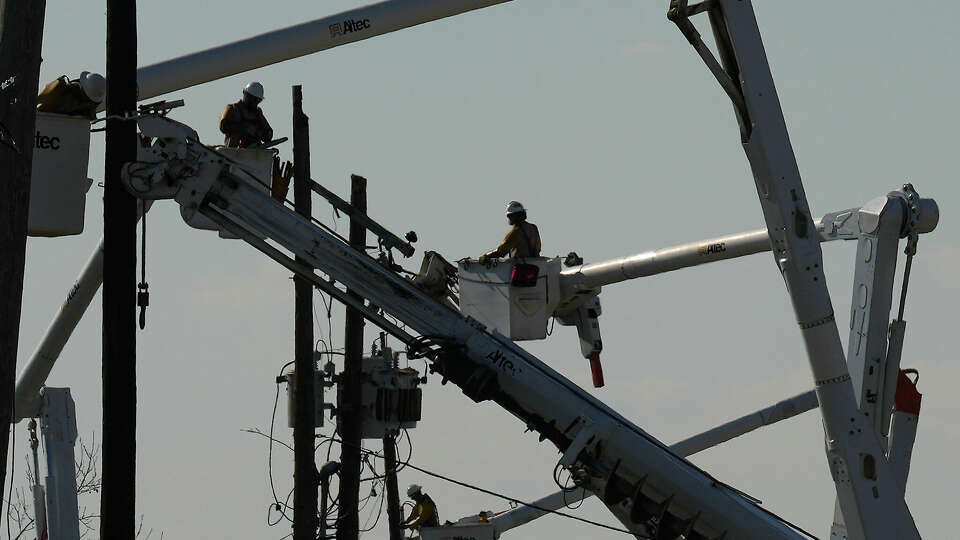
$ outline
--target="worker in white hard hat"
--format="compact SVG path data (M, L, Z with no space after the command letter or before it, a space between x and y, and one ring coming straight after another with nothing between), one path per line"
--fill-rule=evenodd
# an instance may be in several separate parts
M506 216L511 227L501 244L497 248L482 255L478 260L484 264L488 259L508 256L514 258L539 257L541 249L541 240L538 228L534 224L527 221L527 211L519 201L512 201L507 205Z
M251 82L244 87L241 100L227 106L221 116L219 126L220 131L225 134L225 145L229 147L245 148L267 144L273 139L273 131L266 119L259 105L264 100L264 90L262 84L258 82Z
M37 110L47 112L70 115L83 116L94 119L98 107L106 98L106 79L100 74L83 71L78 79L71 80L63 76L45 85L38 95Z
M407 495L416 503L410 514L400 525L401 527L408 528L412 530L418 530L422 527L435 527L439 526L439 518L436 506L434 502L429 495L423 493L421 486L415 484L408 486Z

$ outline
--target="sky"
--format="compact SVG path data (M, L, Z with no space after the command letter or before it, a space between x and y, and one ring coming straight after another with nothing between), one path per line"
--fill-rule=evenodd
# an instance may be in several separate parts
M266 86L265 112L278 136L290 136L290 85L303 84L304 109L311 118L312 177L346 198L351 172L368 177L369 214L394 232L418 231L418 251L435 250L451 261L492 249L505 231L504 204L522 200L542 234L545 255L576 252L593 262L764 226L730 102L666 14L668 1L516 1L409 29L169 94L187 102L171 116L194 127L206 143L218 142L217 117L251 79ZM960 376L949 336L956 329L960 282L955 148L960 74L945 52L960 46L960 3L880 0L869 4L812 0L804 2L756 2L757 16L813 215L861 205L909 181L941 207L940 227L920 239L910 284L903 366L919 368L923 405L906 498L921 533L928 538L958 538L950 517L960 472L953 461L960 441L954 383ZM150 212L146 264L151 297L146 329L138 334L138 399L137 508L147 526L169 538L281 538L290 532L289 523L267 526L267 509L271 502L266 440L243 430L270 428L278 370L293 357L293 285L288 272L243 243L185 227L173 202L160 202ZM531 352L665 443L673 442L812 388L813 381L782 279L768 253L606 287L601 295L606 387L594 390L573 329L561 327L546 341L524 343ZM411 432L415 465L526 501L555 491L551 475L559 454L493 403L477 404L432 376L425 388L423 421ZM825 462L820 414L810 412L691 457L693 462L820 537L828 537L835 491ZM205 2L172 0L138 6L139 66L362 5L359 1ZM86 231L77 237L29 239L18 365L27 360L102 233L102 188L94 184L86 200ZM86 3L47 0L41 83L85 70L104 72L105 12ZM95 441L101 431L99 294L61 356L48 384L72 388L82 438ZM400 484L422 483L446 520L508 507L507 502L407 470L400 473ZM853 277L854 243L824 245L824 267L844 344ZM552 515L508 533L503 538L616 538L625 536ZM272 472L281 499L292 487L292 453L275 445ZM316 335L341 346L343 314L332 310L332 337L320 308ZM88 175L103 181L103 134L93 134ZM571 513L616 526L618 522L595 499ZM23 482L26 428L16 425L16 478ZM348 224L316 200L315 215L344 232ZM276 437L291 442L280 390ZM386 538L385 516L365 538ZM292 146L286 142L280 155L291 160ZM402 263L418 269L420 254ZM366 342L377 336L368 324Z

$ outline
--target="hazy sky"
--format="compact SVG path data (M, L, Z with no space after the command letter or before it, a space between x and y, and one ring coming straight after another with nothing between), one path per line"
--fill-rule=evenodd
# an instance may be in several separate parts
M418 251L435 250L452 260L490 250L505 232L504 203L522 200L542 234L546 255L576 251L592 262L763 226L762 216L729 101L674 25L665 19L668 1L517 1L377 38L172 94L188 103L173 116L193 126L207 143L221 140L216 118L249 79L262 81L268 95L263 107L278 136L290 134L290 85L302 84L311 131L313 178L346 197L351 172L368 177L370 214L396 232L418 231ZM909 291L904 366L919 368L924 399L907 498L920 530L927 538L956 538L953 487L959 482L955 388L960 372L950 336L956 332L960 246L953 210L957 196L956 133L960 76L948 53L959 46L960 3L943 1L791 2L757 1L756 10L813 214L857 206L908 181L941 205L940 227L920 240ZM267 441L241 430L269 427L277 372L293 355L293 286L288 272L241 242L185 227L174 204L166 201L150 212L147 264L151 295L147 329L138 334L138 512L167 538L279 538L291 531L286 524L268 527ZM601 296L606 388L594 391L573 328L559 328L549 341L529 343L529 350L667 444L811 388L813 382L783 282L768 254L607 287ZM535 499L556 489L550 476L559 454L494 404L477 405L433 376L424 393L424 419L413 432L413 464L522 499ZM812 412L693 457L694 462L816 534L827 537L835 492L826 466L819 414ZM357 6L358 0L251 2L140 2L138 54L142 65ZM86 231L78 237L29 240L19 361L29 356L102 232L102 187L88 195ZM102 4L48 0L41 82L87 70L103 72L105 19ZM87 439L100 435L100 299L99 295L50 376L50 385L72 387L81 431ZM404 470L400 484L421 483L438 503L443 520L508 507L507 502ZM825 266L840 329L847 328L855 245L825 245ZM504 538L616 538L620 535L551 515ZM291 487L292 454L275 446L274 476L282 498ZM88 174L103 180L103 135L94 134ZM617 525L601 504L590 500L575 514ZM282 402L277 417L279 439L291 439ZM18 425L16 455L27 456L25 425ZM341 346L342 310L334 312L334 347ZM315 202L315 213L334 224L325 204ZM385 538L385 517L367 538ZM420 254L404 265L419 267Z

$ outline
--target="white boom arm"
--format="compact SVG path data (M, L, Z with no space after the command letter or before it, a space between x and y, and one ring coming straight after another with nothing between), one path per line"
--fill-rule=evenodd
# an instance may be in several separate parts
M564 270L561 274L561 286L564 291L591 289L620 282L714 262L771 251L770 235L766 229L759 229L642 253L618 259L589 264ZM861 231L858 218L859 207L823 215L814 225L821 242L837 240L857 240ZM923 220L918 226L918 232L924 233L929 232L936 226L939 214L935 201L931 199L920 199L920 209Z
M66 299L32 355L20 373L16 383L14 413L14 424L25 418L37 417L41 407L40 392L60 354L102 283L103 263L103 239L99 244L68 293Z
M580 488L569 491L561 491L539 499L528 505L523 505L488 519L494 530L494 537L498 538L502 533L530 522L554 511L576 503L592 495Z
M755 412L741 417L699 434L680 441L671 445L671 449L682 456L689 456L718 445L764 426L772 424L798 415L818 407L817 397L815 391L808 391Z
M817 397L813 390L779 402L771 406L733 420L722 425L673 444L670 449L684 458L760 428L801 414L817 407ZM505 532L590 497L594 494L580 488L569 491L559 491L490 518L485 522L480 521L477 516L462 519L456 523L420 531L425 540L463 536L457 534L458 529L464 528L489 527L491 536L495 539ZM912 445L910 428L916 424L916 415L906 414L901 417L902 429L907 439L903 446ZM909 463L909 450L900 459Z
M312 21L277 30L139 68L137 72L139 99L143 100L251 70L432 21L506 2L511 0L389 0L350 10Z
M913 410L905 411L897 406L898 397L902 399L901 392L915 392L915 384L901 373L900 361L906 324L902 317L912 258L916 250L919 234L935 225L936 207L925 206L913 187L907 183L902 189L871 201L859 210L860 232L856 259L847 360L859 407L873 433L881 442L900 493L904 493L919 411L919 397ZM890 321L900 236L907 236L907 258L899 313L895 321ZM849 536L845 518L838 500L830 537L843 538Z

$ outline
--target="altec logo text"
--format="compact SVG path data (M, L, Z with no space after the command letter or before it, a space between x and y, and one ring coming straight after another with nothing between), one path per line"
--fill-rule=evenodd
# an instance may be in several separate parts
M700 246L698 249L698 254L703 255L721 253L726 251L725 242L719 242Z
M334 37L343 35L354 32L358 32L365 29L369 29L371 25L370 19L357 20L349 19L340 23L336 23L329 26L330 37Z
M43 135L37 130L35 138L35 147L41 149L46 149L59 150L61 147L61 141L59 137L52 137Z

